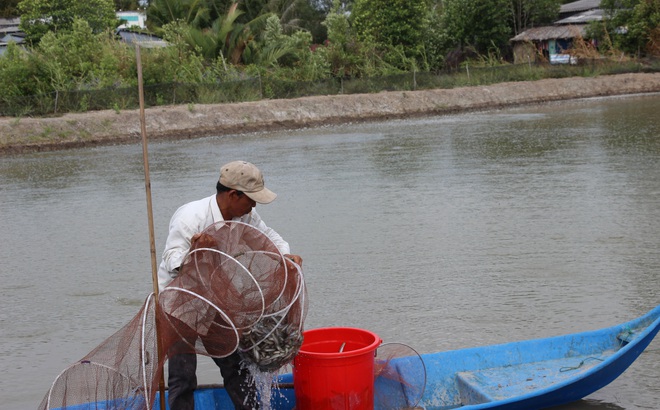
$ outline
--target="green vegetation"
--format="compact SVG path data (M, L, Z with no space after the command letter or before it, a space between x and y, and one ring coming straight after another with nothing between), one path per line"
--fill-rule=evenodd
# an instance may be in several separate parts
M592 24L592 32L597 39L604 43L603 51L619 50L631 55L639 57L650 55L660 56L660 0L602 0L601 6L606 12L606 19L602 22Z
M4 0L0 5L0 18L11 18L18 15L17 5L22 0Z
M95 33L103 32L115 28L118 24L118 20L115 14L114 4L112 0L23 0L18 4L21 20L20 29L26 33L28 42L33 43L39 42L43 36L49 33L60 33L72 30L76 20L84 20Z
M602 0L608 18L590 28L591 37L598 41L598 50L578 67L512 65L510 38L528 28L557 20L560 0L149 0L146 7L148 31L160 35L169 43L169 47L143 49L141 55L147 105L215 103L345 93L449 87L572 75L593 75L610 72L657 70L657 63L640 63L660 54L660 0ZM134 0L26 0L7 2L2 12L20 12L22 29L29 35L27 49L11 43L0 60L0 115L44 115L100 109L124 110L137 107L137 79L135 50L115 37L113 30L118 24L114 9L136 9L142 4ZM615 55L617 64L602 58ZM585 41L579 45L586 51L590 47Z

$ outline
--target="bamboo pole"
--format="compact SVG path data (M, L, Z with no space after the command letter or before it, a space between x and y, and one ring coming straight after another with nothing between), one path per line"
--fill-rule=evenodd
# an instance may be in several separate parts
M156 335L156 342L159 362L164 357L159 335L159 316L158 312L159 308L159 293L157 271L157 266L155 246L153 214L152 206L151 189L148 158L148 149L146 127L144 105L144 96L142 70L140 47L136 44L136 57L138 77L140 116L145 182L146 199L147 205L148 221L150 244L150 249L152 272L152 280L155 303ZM165 410L164 377L164 372L161 370L159 382L160 402L160 409Z

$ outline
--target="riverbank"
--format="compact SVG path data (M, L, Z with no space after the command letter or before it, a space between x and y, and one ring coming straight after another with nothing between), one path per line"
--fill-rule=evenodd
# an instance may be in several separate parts
M165 139L186 139L205 136L309 127L341 123L390 119L443 114L474 110L492 109L554 101L602 96L660 92L660 73L637 73L603 76L590 78L576 77L525 82L512 82L483 86L370 94L319 96L285 100L269 100L232 104L191 105L156 107L145 109L146 132L150 141ZM0 118L0 153L6 154L63 149L89 146L139 142L141 137L140 110L122 111L106 110L86 113L73 113L51 118Z

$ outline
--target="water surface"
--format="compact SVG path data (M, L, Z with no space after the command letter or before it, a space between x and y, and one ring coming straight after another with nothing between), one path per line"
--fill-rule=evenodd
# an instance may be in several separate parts
M257 208L266 221L289 241L294 252L303 256L310 301L306 327L357 326L376 332L386 342L406 343L421 353L583 331L613 325L640 315L660 303L660 122L660 95L580 100L521 108L416 119L158 143L149 144L156 246L160 257L170 216L180 204L212 194L221 164L243 158L261 166L268 186L280 195L274 203ZM6 410L35 408L59 372L88 353L135 315L152 289L148 229L141 147L136 144L4 157L0 163L1 308L0 401ZM565 409L657 409L660 395L660 340L656 340L621 378L586 399ZM200 359L201 383L220 381L212 361Z

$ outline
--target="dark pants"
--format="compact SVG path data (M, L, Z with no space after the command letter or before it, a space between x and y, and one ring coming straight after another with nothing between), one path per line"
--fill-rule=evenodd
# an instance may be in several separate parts
M171 410L194 410L194 400L193 393L197 385L196 370L198 357L194 354L179 354L173 356L169 359L168 382L168 402ZM236 409L247 410L258 409L259 405L253 379L248 370L241 367L239 353L235 352L231 355L223 359L212 358L219 368L224 381L224 386Z

